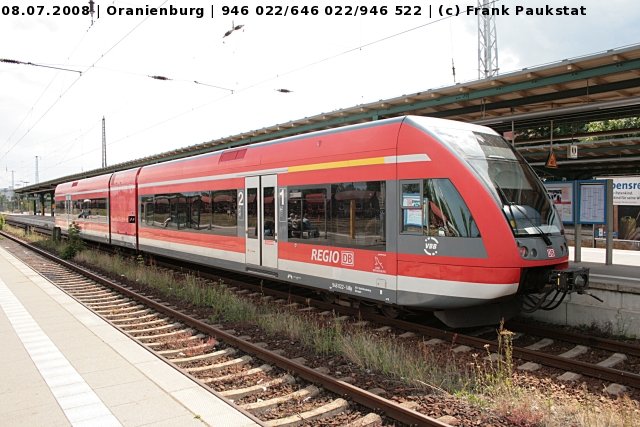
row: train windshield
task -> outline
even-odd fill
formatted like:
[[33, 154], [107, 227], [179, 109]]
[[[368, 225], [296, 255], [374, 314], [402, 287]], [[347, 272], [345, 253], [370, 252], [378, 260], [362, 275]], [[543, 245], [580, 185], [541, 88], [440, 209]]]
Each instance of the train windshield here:
[[504, 213], [513, 231], [516, 236], [541, 235], [546, 239], [545, 235], [556, 235], [562, 232], [561, 222], [541, 182], [535, 173], [520, 154], [516, 152], [506, 140], [497, 135], [466, 130], [446, 129], [439, 129], [434, 132], [471, 165], [474, 170], [479, 174], [496, 197], [502, 203]]

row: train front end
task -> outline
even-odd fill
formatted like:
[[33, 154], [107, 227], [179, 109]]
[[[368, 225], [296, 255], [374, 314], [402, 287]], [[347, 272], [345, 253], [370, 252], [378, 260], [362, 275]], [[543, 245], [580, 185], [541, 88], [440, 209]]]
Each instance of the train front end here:
[[503, 138], [495, 134], [475, 132], [474, 134], [483, 155], [479, 156], [477, 151], [471, 151], [465, 155], [465, 159], [482, 180], [498, 202], [515, 239], [518, 254], [522, 260], [522, 273], [519, 292], [523, 297], [523, 310], [528, 311], [556, 308], [567, 294], [574, 292], [583, 293], [588, 286], [589, 270], [584, 268], [568, 267], [568, 247], [561, 219], [553, 205], [541, 181], [519, 153]]
[[[412, 116], [407, 118], [399, 139], [399, 154], [418, 149], [424, 150], [430, 161], [421, 168], [398, 170], [404, 211], [406, 187], [420, 176], [426, 179], [420, 185], [422, 197], [416, 205], [423, 210], [421, 227], [426, 256], [410, 259], [414, 264], [405, 263], [404, 248], [412, 250], [422, 241], [416, 237], [414, 247], [407, 244], [409, 237], [404, 234], [406, 218], [419, 217], [403, 212], [399, 242], [399, 305], [432, 307], [436, 316], [447, 325], [456, 327], [492, 324], [521, 312], [555, 308], [571, 292], [583, 293], [589, 284], [589, 270], [569, 267], [569, 251], [561, 220], [540, 179], [512, 145], [492, 130], [486, 127], [446, 120]], [[411, 293], [401, 295], [404, 276], [411, 273], [423, 278], [422, 297]], [[456, 191], [427, 191], [445, 178]], [[442, 285], [446, 280], [446, 286], [441, 292], [435, 285]], [[437, 250], [428, 249], [433, 244]]]

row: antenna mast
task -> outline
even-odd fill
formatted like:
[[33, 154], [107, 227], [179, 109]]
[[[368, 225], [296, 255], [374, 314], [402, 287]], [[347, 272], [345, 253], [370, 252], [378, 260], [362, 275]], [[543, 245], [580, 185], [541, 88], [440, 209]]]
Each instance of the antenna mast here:
[[102, 168], [106, 168], [107, 164], [106, 157], [106, 129], [105, 118], [103, 115], [102, 122]]
[[498, 74], [498, 61], [497, 38], [495, 16], [491, 11], [491, 7], [495, 4], [495, 0], [478, 0], [477, 5], [480, 11], [485, 10], [489, 11], [486, 15], [482, 13], [478, 13], [478, 78], [481, 79], [493, 77]]

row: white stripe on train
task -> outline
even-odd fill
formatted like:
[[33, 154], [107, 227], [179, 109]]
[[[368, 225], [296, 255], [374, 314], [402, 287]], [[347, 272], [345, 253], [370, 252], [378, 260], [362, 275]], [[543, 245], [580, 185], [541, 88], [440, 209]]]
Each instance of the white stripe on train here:
[[[499, 284], [495, 283], [486, 283], [464, 282], [405, 276], [397, 276], [381, 273], [369, 272], [282, 259], [278, 259], [279, 270], [319, 277], [326, 279], [365, 285], [374, 288], [394, 290], [397, 282], [397, 291], [402, 292], [422, 293], [450, 297], [490, 300], [515, 294], [518, 289], [518, 283]], [[241, 253], [172, 242], [163, 240], [140, 238], [140, 245], [196, 255], [216, 259], [245, 264], [245, 254]]]

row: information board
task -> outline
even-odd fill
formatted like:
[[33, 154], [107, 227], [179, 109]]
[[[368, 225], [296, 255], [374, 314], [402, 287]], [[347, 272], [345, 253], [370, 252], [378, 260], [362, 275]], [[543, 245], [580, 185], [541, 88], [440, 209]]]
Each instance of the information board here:
[[561, 218], [562, 222], [570, 224], [574, 222], [574, 181], [568, 182], [545, 182], [544, 184], [551, 199], [553, 204]]
[[582, 224], [606, 224], [606, 181], [578, 181], [579, 207], [578, 221]]

